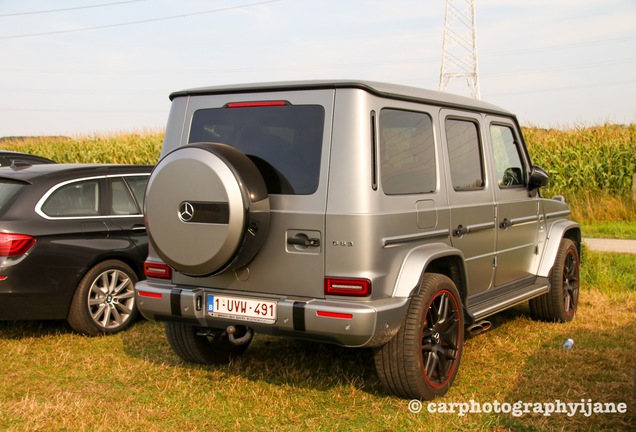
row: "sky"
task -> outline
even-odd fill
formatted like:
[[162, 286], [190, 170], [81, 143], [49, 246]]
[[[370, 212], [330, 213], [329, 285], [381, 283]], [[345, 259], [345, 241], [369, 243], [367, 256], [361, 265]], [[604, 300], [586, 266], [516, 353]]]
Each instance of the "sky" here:
[[[164, 130], [170, 107], [169, 93], [189, 88], [240, 83], [320, 79], [361, 79], [439, 89], [446, 0], [55, 0], [0, 0], [0, 136], [59, 135], [80, 136]], [[481, 99], [515, 113], [524, 127], [569, 128], [608, 123], [636, 123], [636, 0], [475, 0], [477, 61]], [[471, 96], [465, 80], [453, 79], [446, 91]], [[469, 0], [451, 0], [459, 8]]]

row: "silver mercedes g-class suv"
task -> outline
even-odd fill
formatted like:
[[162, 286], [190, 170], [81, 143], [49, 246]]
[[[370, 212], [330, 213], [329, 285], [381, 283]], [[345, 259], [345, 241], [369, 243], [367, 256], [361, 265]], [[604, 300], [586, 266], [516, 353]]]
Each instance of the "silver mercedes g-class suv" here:
[[446, 392], [457, 374], [466, 330], [487, 327], [484, 318], [527, 300], [536, 319], [563, 322], [573, 319], [578, 303], [581, 232], [562, 198], [543, 199], [538, 190], [548, 182], [547, 172], [531, 164], [516, 117], [503, 109], [476, 100], [415, 88], [364, 81], [309, 81], [200, 88], [173, 93], [161, 159], [154, 169], [146, 189], [145, 214], [151, 249], [145, 265], [146, 280], [136, 284], [137, 305], [146, 319], [164, 321], [168, 341], [178, 356], [191, 363], [223, 362], [245, 351], [255, 331], [353, 347], [373, 347], [377, 374], [386, 391], [404, 398], [430, 399]]

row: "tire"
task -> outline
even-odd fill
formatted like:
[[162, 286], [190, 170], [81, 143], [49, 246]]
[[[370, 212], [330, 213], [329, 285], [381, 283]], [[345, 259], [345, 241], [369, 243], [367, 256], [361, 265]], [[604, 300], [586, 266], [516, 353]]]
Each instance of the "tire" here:
[[265, 181], [258, 168], [250, 158], [231, 146], [215, 143], [198, 143], [177, 148], [160, 160], [153, 170], [146, 189], [145, 212], [150, 243], [163, 261], [179, 272], [192, 276], [207, 276], [235, 270], [246, 265], [256, 256], [268, 234], [270, 217], [269, 197]]
[[453, 382], [458, 370], [463, 349], [464, 329], [463, 307], [460, 295], [452, 280], [441, 274], [428, 273], [423, 276], [418, 293], [411, 300], [404, 323], [396, 335], [386, 344], [375, 351], [375, 365], [380, 380], [386, 392], [404, 398], [430, 400], [447, 392]]
[[107, 260], [96, 265], [89, 270], [81, 280], [73, 296], [67, 320], [69, 324], [76, 332], [90, 336], [96, 336], [102, 334], [113, 334], [127, 329], [135, 320], [138, 314], [134, 292], [134, 286], [138, 279], [134, 271], [126, 264], [117, 260]]
[[539, 320], [550, 322], [559, 322], [563, 323], [571, 321], [574, 317], [578, 306], [579, 290], [579, 269], [580, 263], [578, 249], [576, 245], [572, 240], [565, 238], [561, 240], [550, 278], [550, 288], [549, 292], [534, 299], [531, 299], [529, 303], [532, 317]]
[[212, 364], [227, 363], [231, 360], [243, 354], [249, 345], [249, 342], [242, 345], [234, 345], [230, 343], [227, 334], [222, 330], [211, 331], [208, 335], [202, 335], [200, 328], [182, 323], [170, 322], [165, 322], [165, 330], [167, 339], [174, 352], [183, 360], [190, 363], [203, 364]]

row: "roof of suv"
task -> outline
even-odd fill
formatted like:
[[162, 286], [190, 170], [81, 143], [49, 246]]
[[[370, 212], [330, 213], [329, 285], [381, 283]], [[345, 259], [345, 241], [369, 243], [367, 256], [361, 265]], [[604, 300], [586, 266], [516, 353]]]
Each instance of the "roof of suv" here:
[[228, 85], [196, 88], [173, 92], [170, 96], [171, 101], [177, 97], [196, 95], [209, 95], [237, 93], [252, 93], [278, 91], [307, 90], [347, 88], [355, 88], [362, 89], [378, 96], [409, 101], [426, 102], [451, 108], [478, 109], [482, 111], [515, 117], [512, 113], [495, 105], [470, 98], [428, 89], [379, 82], [360, 80], [312, 80], [310, 81], [293, 81]]

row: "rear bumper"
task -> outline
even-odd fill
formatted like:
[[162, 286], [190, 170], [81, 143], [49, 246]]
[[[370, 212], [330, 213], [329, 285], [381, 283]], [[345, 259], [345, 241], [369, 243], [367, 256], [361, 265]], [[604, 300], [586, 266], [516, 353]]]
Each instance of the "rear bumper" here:
[[[230, 325], [244, 325], [252, 328], [259, 333], [289, 336], [301, 339], [333, 343], [349, 347], [370, 347], [383, 345], [395, 335], [402, 324], [409, 302], [409, 298], [392, 298], [365, 302], [344, 300], [339, 298], [317, 299], [281, 297], [257, 294], [257, 296], [211, 289], [177, 285], [149, 280], [145, 280], [137, 283], [135, 288], [138, 308], [146, 319], [158, 321], [173, 321], [186, 323], [207, 328], [224, 329]], [[276, 301], [276, 321], [269, 323], [247, 321], [240, 318], [222, 318], [210, 316], [206, 310], [207, 295], [230, 295], [237, 298]]]

